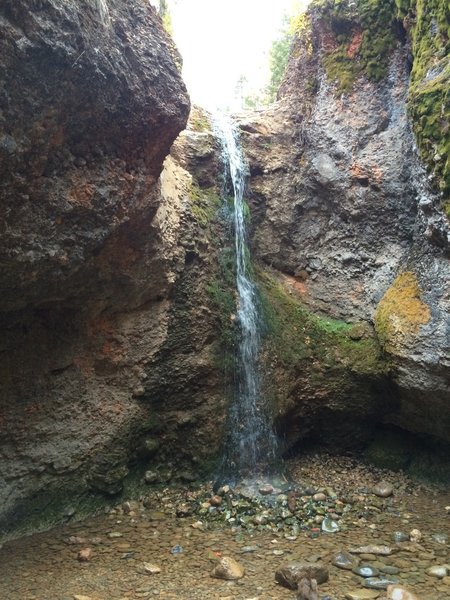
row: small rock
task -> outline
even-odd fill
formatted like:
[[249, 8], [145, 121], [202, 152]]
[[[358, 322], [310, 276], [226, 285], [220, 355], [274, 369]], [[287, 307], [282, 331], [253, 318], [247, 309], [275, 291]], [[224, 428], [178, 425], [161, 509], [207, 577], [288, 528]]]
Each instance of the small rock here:
[[370, 577], [365, 579], [363, 583], [364, 587], [377, 590], [386, 589], [390, 585], [399, 583], [398, 579], [394, 577]]
[[393, 538], [396, 543], [400, 543], [402, 542], [409, 541], [409, 535], [404, 532], [399, 531], [395, 531], [393, 534]]
[[420, 542], [422, 538], [422, 534], [420, 530], [416, 529], [414, 529], [410, 532], [409, 537], [411, 542], [416, 543]]
[[298, 589], [297, 593], [296, 600], [319, 600], [317, 582], [315, 579], [311, 579], [303, 578], [298, 584]]
[[296, 510], [296, 493], [293, 491], [289, 491], [287, 495], [287, 504], [289, 509], [293, 514]]
[[334, 533], [340, 530], [339, 529], [337, 522], [328, 517], [325, 517], [321, 524], [321, 528], [323, 532], [330, 533]]
[[397, 585], [390, 585], [387, 589], [387, 596], [388, 600], [419, 600], [417, 596], [405, 588], [401, 586]]
[[73, 596], [73, 600], [92, 600], [92, 598], [88, 596], [83, 595], [79, 595], [77, 594]]
[[432, 566], [426, 570], [426, 573], [431, 576], [439, 578], [445, 578], [448, 573], [449, 569], [445, 566]]
[[349, 552], [355, 554], [381, 555], [386, 556], [392, 554], [393, 550], [389, 547], [385, 545], [371, 545], [367, 546], [362, 546], [355, 548], [349, 549]]
[[333, 565], [339, 568], [347, 570], [352, 570], [359, 565], [359, 560], [344, 550], [342, 550], [335, 556], [332, 562]]
[[384, 481], [380, 481], [373, 489], [373, 494], [374, 494], [379, 497], [386, 498], [392, 495], [393, 495], [394, 490], [393, 485], [388, 482]]
[[215, 495], [210, 498], [209, 502], [211, 506], [220, 506], [222, 503], [222, 497], [219, 495]]
[[217, 565], [213, 569], [211, 573], [211, 577], [227, 580], [236, 580], [240, 579], [244, 576], [245, 572], [243, 568], [237, 561], [230, 557], [222, 557]]
[[91, 560], [92, 556], [92, 552], [91, 548], [82, 548], [78, 553], [77, 557], [80, 562], [87, 562]]
[[125, 514], [128, 514], [134, 511], [140, 510], [139, 509], [139, 503], [134, 501], [127, 501], [122, 504], [122, 509]]
[[374, 590], [360, 589], [362, 590], [354, 590], [350, 591], [345, 594], [345, 600], [373, 600], [379, 597], [380, 593]]
[[278, 568], [275, 574], [275, 580], [281, 585], [290, 589], [295, 590], [298, 588], [298, 583], [303, 579], [315, 579], [319, 585], [320, 584], [328, 581], [329, 575], [328, 569], [322, 564], [300, 563], [295, 562], [282, 565]]
[[145, 472], [144, 479], [147, 484], [152, 484], [157, 482], [158, 480], [158, 473], [150, 470]]
[[270, 484], [263, 484], [259, 489], [259, 493], [262, 495], [269, 495], [273, 493], [274, 489], [272, 485]]
[[319, 501], [322, 502], [326, 501], [326, 496], [324, 493], [320, 492], [313, 495], [313, 500], [319, 502]]
[[184, 503], [177, 506], [176, 513], [177, 517], [182, 518], [188, 517], [188, 516], [192, 515], [193, 512], [193, 508], [188, 504]]
[[394, 566], [387, 565], [383, 565], [385, 566], [380, 567], [380, 571], [388, 575], [396, 575], [400, 573], [400, 569]]
[[144, 572], [151, 575], [160, 573], [161, 572], [161, 568], [159, 566], [152, 563], [144, 563], [143, 566]]
[[182, 546], [180, 545], [176, 545], [171, 548], [170, 553], [173, 555], [181, 554], [184, 551]]
[[359, 566], [352, 569], [352, 572], [355, 574], [365, 578], [370, 577], [376, 577], [379, 575], [379, 571], [377, 568], [369, 566]]

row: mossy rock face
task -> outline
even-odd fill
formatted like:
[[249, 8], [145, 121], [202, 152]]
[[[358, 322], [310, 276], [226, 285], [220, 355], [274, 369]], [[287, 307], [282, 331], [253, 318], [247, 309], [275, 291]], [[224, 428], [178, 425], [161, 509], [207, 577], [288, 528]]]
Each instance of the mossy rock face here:
[[[380, 390], [386, 381], [390, 368], [370, 327], [366, 323], [353, 324], [313, 314], [295, 294], [288, 292], [280, 281], [265, 273], [258, 273], [266, 326], [263, 349], [263, 365], [266, 393], [273, 398], [278, 416], [277, 425], [289, 448], [306, 438], [321, 438], [321, 432], [326, 430], [322, 442], [326, 444], [344, 444], [348, 447], [359, 445], [370, 435], [370, 423], [375, 423], [377, 413], [382, 410], [383, 403]], [[348, 435], [348, 423], [354, 424], [354, 436]], [[343, 428], [347, 428], [347, 434], [342, 435]]]
[[338, 93], [349, 92], [358, 78], [362, 76], [376, 82], [381, 81], [387, 74], [393, 50], [409, 36], [412, 49], [412, 65], [408, 106], [421, 158], [434, 178], [435, 187], [442, 192], [444, 202], [450, 198], [450, 10], [447, 3], [440, 0], [360, 0], [353, 2], [342, 0], [314, 0], [309, 11], [316, 12], [321, 20], [328, 29], [326, 46], [322, 58], [322, 63], [329, 80], [335, 83]]
[[340, 92], [346, 92], [350, 90], [355, 80], [362, 75], [373, 81], [379, 81], [384, 78], [387, 73], [391, 51], [396, 43], [396, 8], [393, 0], [361, 0], [357, 3], [353, 3], [329, 0], [316, 0], [312, 3], [311, 10], [318, 9], [323, 19], [330, 29], [331, 38], [323, 58], [323, 64], [329, 80], [335, 82]]
[[429, 323], [431, 316], [430, 308], [421, 299], [421, 291], [415, 274], [411, 272], [403, 272], [397, 276], [391, 287], [387, 291], [381, 300], [376, 310], [374, 318], [376, 331], [385, 349], [394, 353], [419, 331], [420, 326]]

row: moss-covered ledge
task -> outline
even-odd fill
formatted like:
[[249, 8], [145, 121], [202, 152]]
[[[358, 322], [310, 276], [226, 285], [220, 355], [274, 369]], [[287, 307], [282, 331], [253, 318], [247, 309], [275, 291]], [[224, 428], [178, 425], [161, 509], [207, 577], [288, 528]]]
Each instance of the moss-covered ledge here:
[[283, 285], [283, 279], [276, 275], [259, 271], [259, 284], [266, 325], [262, 357], [266, 393], [270, 395], [275, 403], [277, 418], [276, 426], [286, 441], [286, 448], [291, 447], [303, 439], [318, 437], [327, 443], [350, 447], [362, 445], [385, 407], [384, 403], [389, 401], [389, 395], [384, 393], [388, 386], [391, 364], [384, 354], [373, 330], [367, 323], [349, 323], [316, 315], [305, 306], [300, 297]]

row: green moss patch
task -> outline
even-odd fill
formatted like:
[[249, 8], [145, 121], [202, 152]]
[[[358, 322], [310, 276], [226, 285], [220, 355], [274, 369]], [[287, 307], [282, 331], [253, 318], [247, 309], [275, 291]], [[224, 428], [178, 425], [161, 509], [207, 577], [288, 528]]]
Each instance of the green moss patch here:
[[396, 23], [397, 11], [393, 0], [360, 0], [357, 5], [338, 0], [316, 0], [312, 5], [312, 9], [318, 8], [329, 26], [332, 38], [329, 42], [323, 58], [323, 64], [328, 78], [336, 83], [340, 92], [345, 92], [350, 90], [354, 81], [361, 75], [375, 81], [380, 81], [387, 73], [390, 54], [396, 43]]
[[191, 185], [188, 195], [190, 202], [191, 211], [200, 226], [206, 227], [215, 219], [220, 203], [220, 198], [214, 189], [201, 189], [198, 185], [193, 182]]
[[[266, 343], [270, 347], [272, 356], [276, 355], [278, 361], [284, 368], [291, 370], [305, 367], [313, 378], [318, 378], [327, 381], [327, 372], [338, 376], [334, 383], [339, 384], [339, 380], [345, 379], [352, 374], [363, 376], [376, 376], [389, 372], [389, 367], [382, 355], [377, 341], [365, 325], [354, 325], [338, 320], [322, 317], [313, 313], [294, 296], [289, 294], [280, 283], [266, 274], [260, 274], [260, 284], [266, 321]], [[333, 376], [327, 382], [332, 382]]]

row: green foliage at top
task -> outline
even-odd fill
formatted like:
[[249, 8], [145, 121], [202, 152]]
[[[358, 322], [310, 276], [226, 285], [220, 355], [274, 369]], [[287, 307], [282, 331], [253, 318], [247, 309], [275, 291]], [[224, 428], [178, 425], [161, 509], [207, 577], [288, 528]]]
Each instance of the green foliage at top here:
[[289, 18], [285, 15], [283, 23], [282, 29], [278, 38], [272, 42], [269, 56], [270, 72], [270, 81], [267, 90], [267, 98], [268, 102], [272, 102], [276, 100], [277, 93], [283, 78], [288, 61], [293, 37], [292, 30], [291, 32]]
[[395, 32], [396, 8], [393, 0], [360, 0], [353, 2], [346, 0], [314, 0], [312, 8], [319, 8], [328, 22], [335, 39], [335, 47], [326, 52], [323, 63], [329, 79], [336, 82], [341, 92], [348, 91], [357, 77], [363, 75], [375, 81], [379, 81], [386, 75], [390, 53], [396, 42]]

